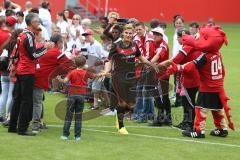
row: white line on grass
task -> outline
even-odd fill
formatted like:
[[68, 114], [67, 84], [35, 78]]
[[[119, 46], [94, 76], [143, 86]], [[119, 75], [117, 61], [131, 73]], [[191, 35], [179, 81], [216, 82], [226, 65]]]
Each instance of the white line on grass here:
[[[174, 138], [168, 137], [154, 136], [150, 135], [138, 134], [131, 133], [128, 135], [133, 136], [148, 138], [152, 138], [165, 140], [169, 140], [181, 142], [186, 142], [195, 143], [204, 144], [220, 146], [229, 147], [240, 148], [240, 145], [231, 144], [223, 143], [218, 143], [206, 141], [202, 141], [190, 139], [186, 139]], [[117, 132], [108, 131], [104, 130], [88, 129], [86, 129], [86, 128], [83, 130], [90, 131], [103, 133], [118, 134], [120, 133]], [[47, 125], [50, 127], [61, 128], [64, 126], [60, 125]]]

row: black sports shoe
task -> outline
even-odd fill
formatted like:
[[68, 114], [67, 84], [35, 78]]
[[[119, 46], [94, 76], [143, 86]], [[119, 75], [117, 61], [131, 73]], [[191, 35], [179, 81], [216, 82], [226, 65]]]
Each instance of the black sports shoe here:
[[36, 134], [31, 132], [18, 132], [18, 135], [25, 136], [36, 136]]
[[216, 129], [210, 132], [211, 137], [212, 136], [223, 137], [227, 137], [228, 133], [228, 131], [226, 130], [220, 129]]
[[181, 129], [184, 123], [182, 122], [177, 125], [172, 126], [180, 129]]
[[190, 131], [186, 131], [188, 130], [182, 132], [182, 134], [183, 136], [195, 138], [205, 138], [205, 134], [200, 133], [202, 132]]
[[154, 127], [159, 127], [163, 126], [163, 122], [160, 122], [156, 120], [153, 121], [153, 122], [149, 124], [149, 126]]

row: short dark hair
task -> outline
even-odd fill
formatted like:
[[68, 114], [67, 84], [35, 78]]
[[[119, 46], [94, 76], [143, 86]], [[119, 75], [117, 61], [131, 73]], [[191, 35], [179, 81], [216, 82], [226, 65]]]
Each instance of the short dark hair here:
[[11, 1], [7, 0], [4, 2], [4, 8], [7, 9], [11, 6]]
[[67, 21], [67, 17], [66, 19], [64, 12], [58, 12], [58, 16], [59, 16], [63, 17], [64, 21], [68, 22]]
[[179, 18], [184, 24], [184, 20], [182, 16], [178, 14], [174, 16], [173, 17], [173, 23], [175, 27], [175, 23]]
[[32, 8], [30, 11], [30, 13], [34, 13], [39, 14], [39, 8], [35, 7], [36, 8]]
[[145, 25], [143, 22], [138, 22], [134, 24], [136, 26], [134, 27], [141, 26], [142, 26], [144, 29]]
[[199, 24], [196, 22], [194, 21], [189, 24], [190, 27], [199, 28]]
[[177, 35], [178, 37], [182, 37], [183, 33], [183, 32], [188, 35], [190, 35], [190, 33], [187, 29], [183, 28], [184, 29], [178, 29], [177, 31]]
[[25, 21], [28, 27], [29, 26], [30, 26], [32, 21], [33, 21], [34, 18], [38, 18], [39, 20], [39, 18], [38, 14], [34, 13], [30, 13], [25, 17]]
[[160, 21], [157, 19], [151, 19], [150, 23], [150, 27], [153, 29], [156, 28], [160, 25]]
[[5, 15], [6, 17], [9, 16], [14, 16], [15, 14], [15, 12], [13, 10], [9, 9], [5, 11]]
[[82, 56], [78, 56], [74, 58], [73, 59], [74, 63], [76, 66], [77, 67], [83, 67], [86, 63], [86, 57]]
[[24, 15], [23, 11], [19, 11], [15, 14], [22, 17], [24, 17]]
[[56, 45], [57, 43], [62, 41], [62, 36], [59, 34], [55, 34], [51, 36], [50, 41], [54, 42]]
[[121, 26], [117, 25], [116, 25], [111, 29], [118, 30], [121, 34], [123, 30], [123, 28]]
[[164, 22], [160, 22], [159, 26], [164, 29], [168, 28], [167, 27], [167, 24]]
[[50, 4], [49, 2], [44, 2], [41, 4], [42, 8], [48, 9], [48, 8]]

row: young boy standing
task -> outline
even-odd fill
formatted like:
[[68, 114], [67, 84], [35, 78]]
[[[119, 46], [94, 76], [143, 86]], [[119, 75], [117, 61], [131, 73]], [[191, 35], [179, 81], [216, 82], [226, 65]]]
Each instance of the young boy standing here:
[[61, 137], [61, 139], [65, 140], [69, 139], [71, 122], [74, 114], [75, 120], [75, 140], [79, 141], [81, 136], [82, 120], [82, 114], [84, 106], [84, 96], [87, 92], [87, 81], [90, 77], [90, 80], [96, 76], [85, 69], [84, 68], [84, 67], [86, 63], [86, 58], [83, 56], [78, 56], [80, 57], [75, 57], [73, 60], [75, 65], [77, 68], [69, 72], [67, 76], [63, 79], [59, 76], [57, 78], [59, 81], [65, 83], [70, 82], [70, 85], [68, 89], [67, 108], [65, 119], [64, 127], [63, 130], [63, 134]]

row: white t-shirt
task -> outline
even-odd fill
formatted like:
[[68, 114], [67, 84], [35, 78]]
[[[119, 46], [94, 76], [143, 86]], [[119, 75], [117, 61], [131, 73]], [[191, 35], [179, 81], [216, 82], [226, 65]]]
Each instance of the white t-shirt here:
[[102, 46], [99, 42], [95, 40], [93, 44], [89, 44], [87, 47], [88, 56], [89, 55], [91, 55], [101, 59], [104, 58], [106, 58], [108, 56], [104, 50]]
[[56, 26], [57, 26], [61, 29], [61, 33], [67, 33], [67, 29], [69, 26], [68, 22], [64, 21], [60, 22], [57, 22]]
[[183, 49], [182, 48], [182, 47], [181, 43], [180, 45], [177, 39], [177, 32], [176, 30], [173, 38], [173, 46], [172, 53], [172, 57], [174, 57], [178, 54], [179, 50]]
[[76, 25], [72, 25], [70, 28], [70, 37], [73, 38], [76, 36], [76, 32], [77, 30], [80, 31], [80, 35], [84, 33], [84, 30], [81, 25], [75, 26]]
[[27, 26], [25, 22], [24, 21], [21, 23], [16, 23], [15, 25], [15, 29], [25, 29]]
[[40, 8], [39, 11], [39, 18], [43, 21], [51, 21], [51, 15], [48, 9]]
[[47, 30], [44, 26], [40, 25], [40, 27], [42, 31], [42, 38], [46, 41], [50, 40], [50, 37]]

